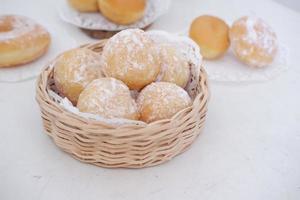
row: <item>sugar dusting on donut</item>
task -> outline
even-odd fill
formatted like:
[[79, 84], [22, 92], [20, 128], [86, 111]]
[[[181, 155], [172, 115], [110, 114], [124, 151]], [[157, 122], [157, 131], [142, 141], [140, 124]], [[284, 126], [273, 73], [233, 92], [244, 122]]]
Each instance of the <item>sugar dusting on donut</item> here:
[[103, 71], [106, 76], [110, 77], [114, 77], [121, 80], [128, 85], [130, 89], [135, 89], [139, 90], [148, 84], [154, 81], [158, 74], [160, 70], [159, 61], [159, 56], [154, 43], [145, 33], [144, 31], [137, 29], [128, 29], [122, 31], [118, 33], [108, 40], [103, 49], [102, 55], [103, 67]]
[[144, 122], [135, 120], [131, 120], [122, 118], [107, 118], [103, 116], [96, 114], [81, 112], [80, 112], [78, 108], [74, 106], [73, 105], [69, 100], [68, 98], [63, 98], [50, 90], [49, 95], [56, 101], [65, 109], [70, 112], [75, 114], [81, 117], [86, 119], [90, 119], [94, 120], [99, 121], [108, 125], [116, 126], [129, 125], [145, 126], [148, 125]]
[[86, 110], [93, 114], [101, 114], [108, 118], [121, 117], [130, 117], [135, 118], [137, 114], [137, 106], [135, 102], [132, 98], [128, 88], [125, 84], [118, 80], [113, 78], [100, 78], [102, 79], [97, 79], [91, 82], [87, 87], [81, 94], [79, 98], [77, 107], [81, 110]]
[[[133, 69], [131, 70], [137, 69], [141, 69], [145, 68], [145, 63], [139, 62], [138, 61], [135, 57], [136, 53], [141, 50], [145, 48], [144, 44], [149, 44], [149, 40], [147, 37], [143, 37], [144, 32], [142, 30], [138, 29], [128, 29], [120, 32], [114, 36], [108, 41], [104, 51], [107, 51], [112, 54], [122, 55], [126, 55], [125, 62], [122, 68], [120, 66], [118, 73], [119, 74], [125, 74], [131, 68]], [[147, 58], [146, 59], [148, 63], [153, 64], [154, 64], [154, 59], [152, 54], [147, 54]], [[124, 47], [128, 53], [124, 54], [120, 52]], [[153, 76], [154, 71], [149, 71], [151, 72], [147, 75], [149, 76]]]
[[75, 104], [76, 104], [78, 97], [82, 91], [89, 83], [95, 79], [102, 77], [101, 66], [100, 55], [96, 53], [91, 50], [83, 48], [75, 48], [77, 49], [72, 49], [63, 53], [55, 60], [54, 65], [54, 76], [55, 84], [58, 90], [68, 98]]
[[[250, 42], [262, 47], [267, 50], [268, 53], [271, 53], [273, 51], [274, 45], [273, 45], [276, 41], [276, 37], [270, 26], [267, 24], [261, 19], [260, 18], [248, 17], [248, 18], [245, 23], [246, 23], [246, 25], [248, 33], [245, 37], [244, 39], [249, 41]], [[256, 26], [260, 26], [262, 28], [256, 28]]]
[[10, 67], [27, 63], [32, 61], [43, 55], [47, 50], [49, 46], [51, 39], [49, 33], [40, 25], [35, 22], [31, 19], [23, 16], [13, 15], [5, 15], [0, 17], [0, 43], [1, 49], [0, 56], [1, 58], [0, 63], [0, 67]]
[[168, 43], [174, 45], [177, 49], [181, 53], [185, 56], [185, 58], [195, 65], [201, 65], [202, 61], [202, 57], [200, 53], [196, 53], [200, 51], [198, 46], [195, 42], [188, 38], [184, 36], [180, 36], [168, 33], [168, 32], [156, 30], [152, 30], [154, 31], [150, 31], [146, 32], [147, 35], [157, 43]]
[[[138, 108], [141, 112], [142, 118], [144, 117], [147, 122], [156, 121], [154, 120], [170, 118], [179, 111], [186, 107], [190, 105], [191, 99], [186, 91], [180, 87], [175, 84], [166, 82], [155, 82], [145, 87], [141, 92], [137, 100]], [[149, 116], [143, 116], [143, 111], [145, 108], [147, 111], [152, 110], [146, 114]], [[146, 109], [150, 107], [152, 109]]]
[[0, 27], [2, 26], [6, 26], [7, 30], [5, 31], [0, 31], [0, 41], [8, 41], [22, 35], [30, 32], [30, 36], [33, 37], [38, 33], [34, 31], [35, 28], [40, 25], [37, 24], [32, 20], [26, 17], [20, 16], [0, 16]]
[[75, 83], [81, 83], [85, 86], [89, 83], [84, 76], [89, 76], [88, 72], [89, 73], [94, 73], [94, 71], [89, 70], [92, 68], [100, 68], [100, 55], [99, 57], [95, 54], [90, 54], [82, 52], [77, 52], [75, 56], [75, 59], [69, 59], [67, 65], [72, 66], [76, 65], [77, 63], [75, 62], [78, 62], [79, 66], [78, 68], [74, 68], [74, 78], [72, 81]]
[[[89, 82], [86, 77], [88, 77], [89, 73], [93, 73], [96, 71], [91, 68], [100, 68], [100, 56], [98, 57], [97, 53], [90, 52], [92, 53], [86, 53], [88, 52], [79, 49], [75, 50], [77, 51], [73, 50], [72, 55], [72, 57], [67, 59], [63, 55], [59, 57], [57, 62], [59, 62], [64, 65], [69, 66], [68, 71], [70, 72], [66, 73], [63, 73], [64, 77], [57, 76], [58, 81], [62, 82], [66, 80], [68, 80], [73, 83], [79, 83], [83, 85], [84, 86], [86, 86]], [[70, 74], [72, 70], [74, 74], [74, 78], [73, 76], [71, 80], [70, 78]], [[54, 63], [54, 67], [55, 65], [57, 63]]]
[[[192, 40], [184, 36], [180, 36], [168, 33], [168, 32], [156, 30], [152, 30], [145, 33], [158, 44], [165, 43], [170, 44], [176, 48], [184, 57], [189, 63], [190, 69], [190, 80], [185, 88], [191, 97], [194, 98], [197, 94], [196, 89], [195, 89], [199, 81], [200, 72], [202, 61], [202, 57], [200, 53], [200, 50], [197, 44]], [[160, 81], [163, 75], [164, 70], [163, 68], [160, 74], [157, 79], [157, 81]]]
[[[255, 49], [255, 48], [259, 48], [261, 50], [260, 53], [264, 56], [271, 56], [276, 51], [277, 47], [277, 38], [275, 33], [270, 26], [266, 23], [260, 18], [253, 16], [247, 16], [249, 17], [244, 17], [237, 21], [236, 24], [238, 26], [245, 27], [245, 33], [243, 34], [239, 37], [231, 37], [231, 42], [234, 47], [236, 47], [236, 46], [240, 40], [250, 45], [250, 48], [244, 48], [242, 49], [238, 48], [238, 51], [234, 51], [235, 54], [238, 54], [242, 56], [247, 56], [252, 54]], [[269, 64], [262, 61], [256, 60], [257, 59], [252, 59], [248, 61], [251, 65], [258, 66], [263, 66], [267, 64]]]

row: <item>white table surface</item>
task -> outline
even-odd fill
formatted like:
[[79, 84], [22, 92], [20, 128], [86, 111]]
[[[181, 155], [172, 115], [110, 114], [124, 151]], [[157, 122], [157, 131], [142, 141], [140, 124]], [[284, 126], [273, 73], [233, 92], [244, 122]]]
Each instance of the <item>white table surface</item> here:
[[[124, 199], [188, 199], [257, 200], [295, 200], [300, 199], [300, 58], [299, 50], [300, 42], [300, 13], [271, 1], [253, 0], [249, 1], [233, 0], [192, 0], [188, 1], [176, 0], [172, 5], [168, 14], [164, 15], [151, 27], [177, 32], [186, 28], [195, 16], [206, 13], [217, 15], [230, 22], [240, 16], [254, 12], [272, 24], [282, 42], [288, 46], [290, 51], [290, 69], [275, 79], [267, 82], [251, 84], [229, 84], [210, 82], [211, 96], [205, 129], [190, 150], [163, 165], [139, 170], [117, 169], [104, 169], [79, 162], [57, 148], [50, 138], [44, 133], [38, 107], [35, 101], [35, 80], [17, 83], [0, 83], [0, 200], [37, 200], [62, 199], [66, 200], [109, 199], [115, 200]], [[57, 2], [53, 0], [44, 1], [34, 0], [0, 0], [0, 14], [14, 13], [26, 15], [46, 24], [56, 24], [57, 32], [66, 31], [70, 37], [65, 38], [66, 48], [70, 48], [74, 41], [81, 44], [92, 40], [76, 28], [59, 20], [56, 10]]]

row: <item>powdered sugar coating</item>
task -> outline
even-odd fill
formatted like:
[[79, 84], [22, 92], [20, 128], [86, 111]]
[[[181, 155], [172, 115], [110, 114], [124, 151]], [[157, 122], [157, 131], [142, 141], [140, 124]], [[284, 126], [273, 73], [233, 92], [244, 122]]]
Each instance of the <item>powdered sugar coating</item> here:
[[[168, 33], [169, 32], [155, 30], [146, 32], [146, 33], [152, 40], [154, 40], [157, 45], [164, 45], [162, 44], [170, 45], [176, 49], [179, 54], [183, 56], [185, 62], [189, 62], [188, 63], [190, 70], [190, 75], [189, 80], [185, 88], [190, 96], [194, 98], [197, 94], [195, 89], [199, 81], [200, 71], [202, 63], [202, 56], [201, 56], [199, 47], [194, 41], [189, 38], [185, 36], [180, 36]], [[161, 73], [158, 78], [158, 81], [162, 79], [163, 75], [163, 73], [165, 69], [162, 69]]]
[[97, 79], [91, 82], [82, 92], [79, 97], [77, 106], [80, 111], [89, 113], [96, 114], [103, 116], [107, 118], [119, 118], [134, 119], [138, 119], [137, 105], [132, 97], [128, 88], [125, 84], [118, 80], [113, 78], [100, 78], [102, 79]]
[[146, 122], [150, 122], [162, 119], [166, 119], [170, 118], [175, 114], [181, 110], [187, 107], [191, 104], [191, 99], [186, 91], [180, 87], [175, 84], [166, 82], [156, 82], [147, 86], [143, 89], [139, 95], [137, 100], [138, 108], [140, 112], [141, 116], [141, 120]]
[[26, 36], [26, 40], [31, 40], [42, 35], [48, 35], [48, 32], [38, 24], [36, 23], [32, 20], [28, 18], [23, 16], [11, 15], [2, 15], [4, 16], [0, 16], [0, 43], [8, 43], [12, 42], [17, 38]]
[[158, 30], [153, 30], [145, 32], [147, 35], [158, 44], [169, 44], [175, 47], [185, 58], [187, 60], [193, 64], [199, 66], [202, 64], [202, 56], [201, 56], [199, 47], [194, 41], [187, 37], [186, 36], [182, 36], [171, 34], [167, 32]]
[[74, 104], [76, 104], [78, 97], [81, 92], [89, 83], [95, 79], [102, 77], [101, 66], [101, 59], [100, 55], [88, 49], [75, 49], [68, 51], [61, 55], [56, 61], [54, 65], [54, 77], [55, 83], [60, 92], [70, 99]]
[[136, 29], [129, 29], [122, 31], [110, 38], [104, 47], [102, 54], [103, 67], [103, 71], [105, 75], [109, 77], [113, 77], [123, 81], [131, 89], [136, 89], [138, 90], [142, 88], [155, 80], [160, 70], [159, 61], [159, 55], [154, 43], [142, 30]]
[[183, 88], [186, 86], [189, 80], [190, 76], [190, 70], [189, 63], [181, 53], [179, 53], [178, 49], [168, 44], [161, 44], [158, 46], [160, 49], [160, 58], [161, 70], [160, 74], [157, 78], [157, 81], [161, 81], [174, 83], [179, 86]]
[[277, 51], [277, 41], [276, 34], [268, 24], [261, 19], [256, 17], [250, 16], [252, 17], [243, 17], [236, 21], [232, 26], [230, 33], [230, 38], [234, 54], [240, 59], [250, 65], [250, 66], [261, 67], [265, 66], [271, 63], [273, 60]]
[[131, 125], [146, 126], [146, 123], [141, 121], [125, 119], [123, 118], [107, 118], [103, 116], [96, 114], [87, 113], [83, 112], [80, 112], [78, 108], [73, 105], [69, 100], [68, 98], [59, 96], [56, 91], [55, 88], [51, 88], [55, 90], [49, 90], [49, 95], [53, 101], [54, 100], [56, 102], [64, 109], [85, 119], [94, 120], [105, 124], [109, 126], [116, 126]]

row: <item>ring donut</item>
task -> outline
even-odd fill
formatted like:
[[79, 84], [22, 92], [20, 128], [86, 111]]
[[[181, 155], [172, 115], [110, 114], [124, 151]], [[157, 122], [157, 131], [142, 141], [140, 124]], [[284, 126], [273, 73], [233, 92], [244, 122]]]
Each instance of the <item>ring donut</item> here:
[[28, 18], [23, 16], [9, 15], [0, 16], [0, 67], [9, 67], [24, 64], [32, 61], [43, 55], [47, 50], [49, 46], [50, 40], [50, 36], [48, 32], [40, 25], [36, 23], [32, 20]]

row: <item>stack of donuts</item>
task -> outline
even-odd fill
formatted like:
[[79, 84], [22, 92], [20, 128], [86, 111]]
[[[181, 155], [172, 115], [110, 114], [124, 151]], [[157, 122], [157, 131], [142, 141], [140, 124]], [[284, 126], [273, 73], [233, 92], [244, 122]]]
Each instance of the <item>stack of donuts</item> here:
[[[60, 94], [69, 99], [81, 112], [94, 114], [109, 118], [121, 118], [135, 120], [141, 120], [148, 123], [158, 120], [171, 118], [175, 114], [181, 110], [191, 105], [193, 96], [186, 91], [191, 81], [192, 74], [191, 62], [198, 66], [200, 71], [201, 58], [200, 51], [196, 44], [191, 39], [179, 40], [168, 40], [169, 34], [159, 34], [155, 32], [145, 32], [139, 29], [127, 29], [116, 34], [106, 42], [101, 55], [88, 49], [83, 48], [73, 49], [64, 53], [57, 58], [54, 64], [54, 77], [55, 85]], [[190, 48], [189, 45], [192, 47], [192, 51], [184, 50]]]
[[125, 25], [133, 23], [137, 21], [143, 17], [144, 15], [145, 10], [146, 6], [146, 0], [68, 0], [70, 5], [75, 9], [81, 12], [101, 12], [101, 14], [109, 20], [115, 23]]

